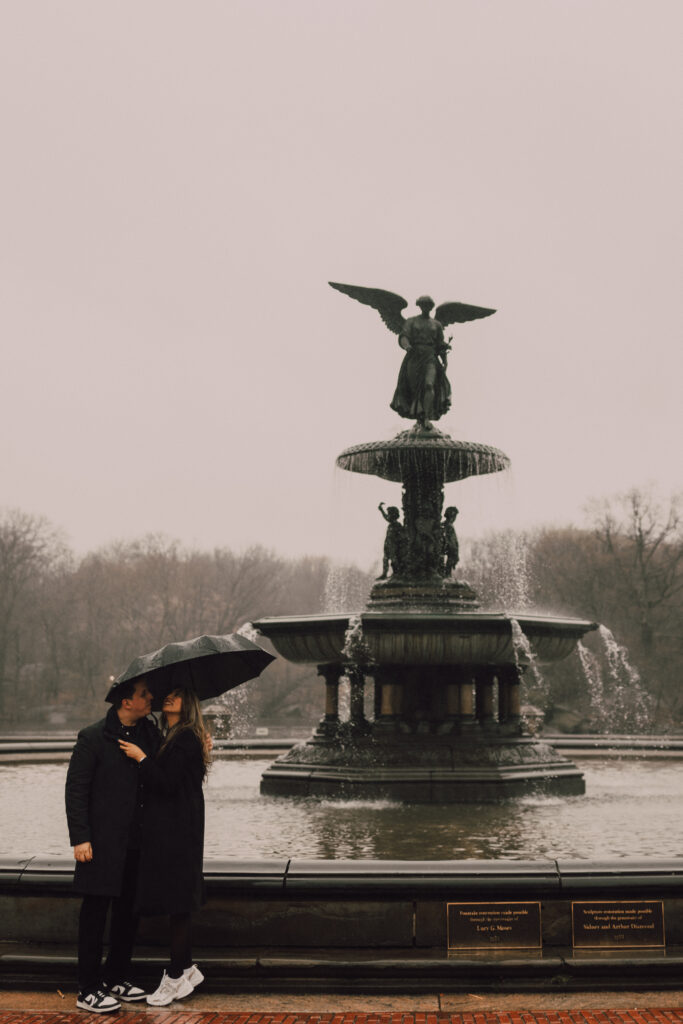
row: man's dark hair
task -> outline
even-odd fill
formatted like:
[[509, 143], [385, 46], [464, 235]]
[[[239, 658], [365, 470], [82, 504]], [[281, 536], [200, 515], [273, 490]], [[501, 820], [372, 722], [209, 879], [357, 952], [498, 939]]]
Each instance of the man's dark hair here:
[[135, 691], [135, 687], [139, 679], [133, 679], [124, 682], [117, 685], [116, 690], [115, 699], [113, 702], [114, 709], [118, 710], [121, 708], [123, 700], [133, 698]]

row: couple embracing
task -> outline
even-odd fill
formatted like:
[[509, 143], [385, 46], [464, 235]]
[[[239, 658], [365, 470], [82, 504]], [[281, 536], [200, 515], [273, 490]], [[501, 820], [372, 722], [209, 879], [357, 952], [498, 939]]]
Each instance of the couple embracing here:
[[[76, 862], [74, 885], [83, 898], [79, 919], [78, 954], [78, 1008], [102, 1014], [120, 1009], [120, 1003], [144, 1000], [159, 1007], [189, 995], [204, 978], [191, 956], [191, 914], [205, 902], [203, 877], [204, 805], [202, 785], [207, 773], [211, 743], [202, 719], [198, 697], [191, 688], [177, 688], [163, 699], [161, 730], [150, 717], [153, 697], [144, 676], [114, 685], [106, 698], [112, 705], [105, 718], [80, 732], [70, 760], [66, 784], [66, 807], [70, 838]], [[170, 961], [156, 990], [149, 994], [131, 978], [131, 959], [139, 915], [169, 915]], [[102, 957], [106, 917], [111, 908], [109, 952], [103, 966]]]

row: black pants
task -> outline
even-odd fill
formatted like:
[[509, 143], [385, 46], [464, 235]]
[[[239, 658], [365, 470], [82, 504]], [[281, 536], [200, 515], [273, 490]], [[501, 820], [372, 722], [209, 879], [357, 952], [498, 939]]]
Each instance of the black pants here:
[[[139, 918], [134, 911], [139, 859], [139, 849], [127, 851], [122, 881], [121, 894], [117, 897], [98, 895], [85, 895], [79, 917], [78, 956], [78, 977], [79, 991], [86, 992], [99, 988], [102, 981], [112, 984], [128, 979], [130, 971], [132, 951]], [[103, 971], [101, 966], [106, 918], [111, 903], [111, 916], [108, 954]]]
[[191, 913], [170, 914], [169, 924], [170, 946], [170, 963], [169, 974], [171, 978], [179, 978], [183, 971], [192, 965], [191, 932]]

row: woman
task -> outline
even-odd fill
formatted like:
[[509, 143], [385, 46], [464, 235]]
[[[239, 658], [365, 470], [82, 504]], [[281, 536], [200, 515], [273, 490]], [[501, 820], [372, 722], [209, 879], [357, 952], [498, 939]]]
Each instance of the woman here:
[[163, 974], [159, 987], [146, 1000], [151, 1005], [164, 1005], [190, 994], [203, 979], [203, 975], [192, 961], [191, 946], [191, 913], [199, 909], [204, 901], [204, 886], [202, 873], [204, 832], [204, 801], [202, 787], [208, 769], [210, 740], [202, 718], [199, 701], [195, 691], [178, 687], [163, 700], [162, 743], [156, 757], [147, 757], [141, 748], [132, 743], [119, 740], [122, 752], [139, 763], [140, 781], [144, 788], [144, 816], [137, 903], [139, 913], [149, 915], [168, 914], [170, 918], [170, 967]]

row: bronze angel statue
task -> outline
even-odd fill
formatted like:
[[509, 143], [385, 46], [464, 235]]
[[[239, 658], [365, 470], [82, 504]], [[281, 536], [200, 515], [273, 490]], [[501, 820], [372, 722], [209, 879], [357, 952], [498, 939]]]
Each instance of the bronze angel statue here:
[[444, 328], [453, 323], [461, 323], [491, 315], [495, 310], [457, 302], [444, 302], [437, 307], [433, 317], [429, 315], [436, 303], [426, 294], [415, 301], [422, 313], [406, 319], [401, 312], [409, 303], [400, 296], [385, 290], [328, 282], [333, 288], [377, 310], [386, 326], [398, 336], [399, 344], [406, 352], [400, 370], [396, 389], [390, 407], [404, 418], [417, 420], [421, 427], [428, 428], [431, 420], [437, 420], [447, 412], [451, 404], [451, 387], [446, 375], [448, 354], [451, 339], [445, 340]]

